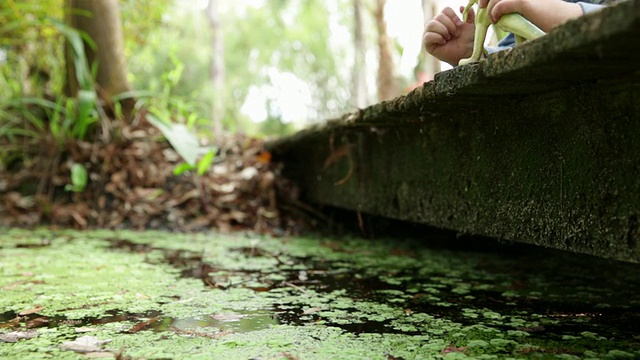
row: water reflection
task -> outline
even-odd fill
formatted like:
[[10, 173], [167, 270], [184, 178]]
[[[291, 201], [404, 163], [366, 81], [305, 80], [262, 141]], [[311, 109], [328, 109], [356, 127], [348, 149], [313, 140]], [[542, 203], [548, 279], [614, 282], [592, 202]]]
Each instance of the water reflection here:
[[[261, 330], [266, 329], [273, 325], [278, 325], [279, 321], [270, 310], [262, 310], [248, 311], [247, 310], [232, 312], [224, 312], [200, 318], [173, 319], [169, 326], [181, 330], [190, 330], [196, 328], [214, 328], [223, 331], [229, 331], [239, 333]], [[154, 329], [157, 330], [164, 330], [162, 329]]]

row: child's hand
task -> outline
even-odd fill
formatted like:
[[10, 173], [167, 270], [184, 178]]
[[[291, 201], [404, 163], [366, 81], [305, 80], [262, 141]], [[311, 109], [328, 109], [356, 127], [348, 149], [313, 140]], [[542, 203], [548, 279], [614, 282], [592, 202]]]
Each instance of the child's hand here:
[[526, 0], [479, 0], [478, 4], [481, 9], [486, 7], [490, 18], [494, 24], [505, 14], [514, 13], [518, 13], [546, 32], [550, 31], [554, 27], [559, 25], [569, 20], [583, 15], [582, 8], [577, 3], [571, 3], [560, 0], [538, 0], [534, 1]]
[[[456, 66], [461, 59], [470, 57], [472, 52], [474, 39], [475, 27], [474, 23], [475, 15], [473, 9], [469, 9], [467, 21], [463, 22], [450, 7], [447, 7], [426, 25], [425, 31], [423, 37], [423, 43], [427, 52], [440, 60]], [[462, 12], [464, 8], [461, 6], [460, 11]]]

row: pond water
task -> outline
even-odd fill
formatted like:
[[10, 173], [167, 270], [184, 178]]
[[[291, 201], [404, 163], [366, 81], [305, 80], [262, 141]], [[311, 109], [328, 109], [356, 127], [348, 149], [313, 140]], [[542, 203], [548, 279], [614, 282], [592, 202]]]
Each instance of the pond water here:
[[178, 234], [165, 232], [16, 230], [4, 229], [0, 238], [0, 359], [105, 357], [126, 359], [367, 359], [533, 358], [618, 359], [640, 357], [640, 266], [534, 248], [512, 246], [494, 247], [489, 251], [429, 246], [429, 240], [381, 240], [314, 238], [271, 238], [248, 235]]

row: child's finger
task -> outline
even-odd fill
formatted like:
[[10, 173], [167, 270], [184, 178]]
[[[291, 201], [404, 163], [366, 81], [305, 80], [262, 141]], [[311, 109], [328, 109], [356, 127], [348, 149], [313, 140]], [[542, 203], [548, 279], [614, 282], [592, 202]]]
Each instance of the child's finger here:
[[428, 31], [424, 33], [423, 37], [423, 41], [426, 43], [444, 45], [447, 41], [446, 37], [442, 34], [438, 32], [430, 31]]
[[[462, 23], [458, 17], [454, 13], [452, 19], [449, 13], [443, 12], [435, 16], [434, 20], [442, 24], [447, 30], [448, 35], [452, 34], [458, 36], [458, 27], [462, 25]], [[453, 12], [453, 10], [450, 11]]]
[[471, 8], [468, 10], [467, 17], [467, 21], [465, 22], [472, 24], [475, 22], [475, 12], [473, 8]]
[[494, 23], [500, 19], [502, 15], [509, 13], [519, 12], [520, 10], [517, 1], [502, 1], [495, 3], [492, 7], [487, 9], [490, 15], [490, 17]]
[[438, 19], [437, 15], [436, 18], [435, 18], [428, 23], [426, 28], [426, 32], [434, 33], [438, 34], [446, 40], [447, 40], [451, 39], [451, 33], [448, 27], [444, 24], [442, 19]]
[[427, 25], [427, 29], [432, 32], [438, 33], [446, 40], [451, 40], [453, 34], [457, 34], [456, 27], [451, 21], [450, 19], [443, 15], [438, 15], [432, 20]]
[[452, 22], [458, 26], [462, 25], [462, 22], [455, 12], [451, 7], [446, 7], [442, 10], [441, 14], [443, 14], [447, 16]]
[[427, 51], [436, 47], [440, 45], [445, 45], [447, 42], [440, 34], [432, 32], [429, 32], [424, 35], [424, 44]]

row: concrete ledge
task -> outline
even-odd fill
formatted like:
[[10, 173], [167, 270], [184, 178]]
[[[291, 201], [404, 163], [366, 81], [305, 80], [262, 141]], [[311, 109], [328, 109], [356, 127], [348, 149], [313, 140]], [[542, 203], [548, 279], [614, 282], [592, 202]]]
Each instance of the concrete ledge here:
[[406, 95], [310, 128], [270, 144], [275, 157], [285, 163], [285, 174], [300, 185], [305, 200], [454, 230], [640, 263], [640, 137], [640, 33], [640, 1], [627, 1], [568, 23], [543, 37], [506, 52], [495, 54], [480, 63], [456, 68], [438, 75], [435, 80]]

